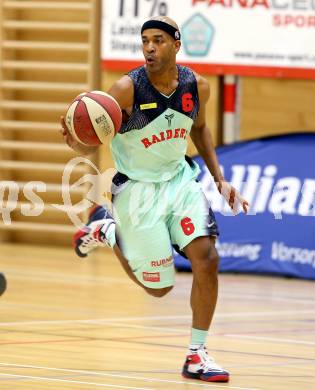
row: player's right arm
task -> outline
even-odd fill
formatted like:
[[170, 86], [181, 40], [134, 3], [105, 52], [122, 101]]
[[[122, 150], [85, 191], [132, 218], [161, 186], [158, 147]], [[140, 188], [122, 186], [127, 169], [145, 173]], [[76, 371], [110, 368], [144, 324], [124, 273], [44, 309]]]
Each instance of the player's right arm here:
[[[124, 76], [114, 83], [108, 92], [111, 96], [115, 98], [119, 105], [121, 109], [125, 111], [129, 114], [131, 113], [133, 102], [134, 89], [132, 79], [128, 76]], [[87, 146], [80, 143], [72, 137], [67, 127], [63, 116], [59, 119], [62, 127], [61, 132], [63, 136], [65, 141], [71, 149], [81, 155], [90, 155], [96, 152], [99, 146]]]
[[125, 111], [130, 115], [130, 114], [132, 110], [134, 98], [134, 87], [133, 82], [129, 76], [126, 75], [114, 83], [110, 89], [106, 92], [116, 99], [121, 109]]

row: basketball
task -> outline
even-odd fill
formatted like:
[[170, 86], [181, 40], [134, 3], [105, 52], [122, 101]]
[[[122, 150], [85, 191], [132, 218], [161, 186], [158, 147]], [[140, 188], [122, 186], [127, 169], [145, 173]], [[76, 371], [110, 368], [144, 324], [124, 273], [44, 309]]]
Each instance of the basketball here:
[[65, 118], [65, 121], [71, 135], [79, 142], [84, 145], [95, 146], [108, 142], [108, 140], [112, 139], [119, 130], [121, 126], [122, 118], [122, 113], [119, 105], [115, 99], [107, 93], [100, 91], [92, 91], [88, 92], [82, 93], [75, 98], [68, 107]]

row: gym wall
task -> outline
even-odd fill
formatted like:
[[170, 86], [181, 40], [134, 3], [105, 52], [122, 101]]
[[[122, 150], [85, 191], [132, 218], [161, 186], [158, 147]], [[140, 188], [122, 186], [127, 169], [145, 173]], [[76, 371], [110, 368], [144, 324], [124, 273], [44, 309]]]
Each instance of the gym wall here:
[[[53, 190], [44, 194], [40, 194], [45, 204], [45, 212], [39, 217], [23, 217], [17, 209], [13, 214], [16, 228], [1, 229], [0, 241], [33, 242], [35, 226], [38, 222], [36, 243], [63, 244], [68, 245], [72, 226], [66, 216], [52, 208], [51, 203], [60, 203], [61, 165], [75, 155], [64, 145], [59, 132], [59, 117], [70, 100], [86, 85], [107, 90], [113, 82], [122, 76], [123, 72], [111, 72], [103, 70], [92, 72], [93, 62], [98, 63], [99, 56], [92, 55], [97, 39], [91, 39], [94, 29], [100, 37], [100, 31], [87, 7], [94, 7], [98, 0], [69, 1], [57, 0], [53, 2], [53, 9], [46, 8], [40, 0], [24, 3], [26, 7], [4, 9], [4, 2], [1, 3], [0, 22], [0, 38], [3, 43], [0, 55], [1, 66], [0, 103], [0, 141], [1, 180], [13, 180], [24, 183], [33, 180], [45, 180]], [[253, 139], [258, 137], [295, 132], [315, 132], [315, 81], [308, 80], [278, 79], [242, 77], [239, 90], [240, 140]], [[207, 112], [207, 120], [215, 145], [222, 144], [222, 85], [219, 77], [205, 75], [210, 84], [211, 94]], [[114, 166], [109, 151], [102, 147], [99, 159], [101, 169]], [[189, 154], [194, 155], [196, 150], [190, 143]], [[45, 49], [38, 46], [42, 42], [47, 42]], [[81, 198], [77, 194], [73, 201], [77, 201]], [[19, 202], [23, 203], [25, 199], [21, 197]], [[96, 80], [101, 76], [101, 84]], [[30, 3], [37, 5], [29, 8]], [[69, 62], [74, 69], [69, 69]]]

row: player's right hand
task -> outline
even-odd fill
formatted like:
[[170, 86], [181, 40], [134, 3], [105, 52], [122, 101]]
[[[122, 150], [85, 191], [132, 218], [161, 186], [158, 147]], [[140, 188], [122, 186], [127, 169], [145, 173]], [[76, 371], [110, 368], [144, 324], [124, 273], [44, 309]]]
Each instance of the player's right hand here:
[[60, 118], [60, 122], [61, 126], [60, 132], [68, 146], [74, 150], [76, 152], [82, 155], [88, 155], [94, 153], [97, 149], [97, 147], [90, 146], [86, 146], [80, 143], [76, 140], [74, 138], [71, 134], [65, 122], [64, 117], [65, 116], [61, 116]]
[[74, 139], [68, 129], [63, 116], [60, 117], [60, 122], [62, 129], [60, 129], [60, 131], [65, 141], [68, 145], [70, 147], [74, 149], [74, 148], [78, 142], [75, 140]]

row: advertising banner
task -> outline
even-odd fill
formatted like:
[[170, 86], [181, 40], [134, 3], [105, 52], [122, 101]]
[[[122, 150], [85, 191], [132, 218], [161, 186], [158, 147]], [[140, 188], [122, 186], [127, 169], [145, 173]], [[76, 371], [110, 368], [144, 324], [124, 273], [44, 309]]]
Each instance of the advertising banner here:
[[166, 15], [174, 19], [178, 24], [182, 34], [182, 46], [177, 62], [189, 65], [201, 73], [218, 74], [251, 75], [275, 77], [315, 78], [315, 0], [119, 0], [113, 1], [103, 0], [102, 45], [102, 59], [104, 68], [114, 70], [128, 70], [143, 63], [140, 32], [143, 22], [153, 16]]
[[[248, 215], [240, 213], [236, 216], [232, 215], [227, 204], [218, 192], [208, 171], [202, 159], [198, 156], [196, 159], [202, 171], [199, 178], [207, 197], [216, 216], [220, 232], [217, 247], [221, 259], [220, 266], [220, 271], [271, 273], [311, 279], [315, 279], [315, 134], [302, 134], [270, 138], [218, 148], [217, 153], [226, 179], [234, 185], [250, 203], [250, 209]], [[190, 269], [190, 263], [181, 257], [176, 255], [175, 265], [180, 269]]]

